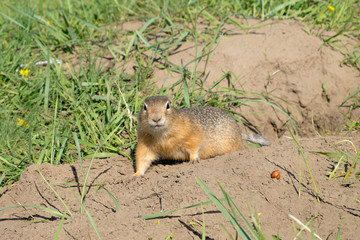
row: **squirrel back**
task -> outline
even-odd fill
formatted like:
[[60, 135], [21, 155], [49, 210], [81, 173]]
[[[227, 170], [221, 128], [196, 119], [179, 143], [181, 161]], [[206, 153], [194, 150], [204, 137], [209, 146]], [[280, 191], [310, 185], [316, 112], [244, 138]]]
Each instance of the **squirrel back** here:
[[243, 148], [241, 132], [240, 128], [238, 124], [231, 116], [219, 109], [214, 107], [208, 106], [197, 106], [199, 107], [188, 108], [184, 108], [179, 110], [181, 116], [185, 118], [188, 117], [193, 121], [197, 123], [203, 134], [203, 141], [201, 145], [200, 152], [200, 158], [207, 158], [219, 155], [238, 150]]

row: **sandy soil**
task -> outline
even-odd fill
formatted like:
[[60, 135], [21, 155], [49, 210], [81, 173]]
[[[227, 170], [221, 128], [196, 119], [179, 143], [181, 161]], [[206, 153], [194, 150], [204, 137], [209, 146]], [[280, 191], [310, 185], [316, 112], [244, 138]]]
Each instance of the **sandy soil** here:
[[[195, 177], [200, 177], [219, 199], [223, 197], [217, 183], [221, 183], [233, 198], [240, 211], [250, 220], [251, 214], [259, 215], [261, 229], [269, 240], [274, 235], [279, 235], [281, 239], [293, 239], [295, 235], [289, 213], [305, 223], [313, 216], [312, 228], [323, 239], [335, 239], [340, 225], [342, 239], [357, 239], [360, 234], [360, 204], [350, 198], [360, 199], [360, 180], [347, 186], [342, 178], [328, 179], [328, 172], [332, 170], [333, 159], [317, 154], [311, 151], [334, 152], [334, 145], [354, 155], [354, 150], [348, 142], [337, 143], [342, 140], [350, 140], [359, 148], [360, 136], [358, 132], [321, 136], [325, 133], [341, 129], [342, 125], [347, 119], [340, 113], [347, 110], [339, 107], [343, 99], [357, 88], [360, 82], [359, 72], [350, 67], [339, 64], [344, 57], [337, 51], [327, 46], [320, 48], [322, 42], [317, 37], [308, 35], [301, 24], [293, 21], [280, 21], [246, 33], [232, 27], [215, 50], [207, 68], [208, 82], [215, 82], [224, 72], [233, 71], [238, 78], [236, 87], [259, 93], [269, 93], [286, 101], [285, 107], [291, 111], [303, 134], [298, 140], [303, 149], [316, 183], [320, 204], [316, 200], [314, 188], [305, 164], [301, 159], [301, 190], [299, 186], [299, 163], [297, 146], [284, 129], [285, 118], [271, 107], [263, 106], [245, 106], [238, 110], [247, 114], [247, 119], [264, 135], [274, 140], [272, 145], [258, 149], [251, 148], [194, 163], [180, 163], [174, 164], [162, 162], [153, 165], [143, 178], [133, 178], [134, 169], [131, 162], [121, 157], [95, 160], [92, 166], [88, 182], [92, 184], [86, 191], [86, 208], [96, 224], [103, 239], [164, 239], [172, 233], [175, 239], [201, 239], [203, 218], [205, 222], [207, 239], [230, 239], [223, 229], [222, 224], [235, 236], [235, 231], [214, 205], [209, 205], [177, 211], [169, 216], [152, 220], [143, 220], [139, 217], [158, 212], [176, 209], [210, 200], [196, 182]], [[12, 186], [4, 188], [0, 194], [0, 208], [18, 204], [32, 204], [44, 206], [64, 212], [64, 207], [39, 174], [37, 168], [64, 200], [74, 216], [64, 221], [60, 234], [60, 239], [97, 239], [86, 214], [81, 214], [78, 199], [84, 178], [79, 164], [57, 166], [45, 164], [30, 167], [24, 171], [19, 181]], [[2, 239], [52, 239], [60, 220], [43, 211], [21, 206], [0, 212], [0, 231]], [[194, 53], [193, 45], [188, 43], [170, 56], [170, 60], [178, 63], [190, 61]], [[158, 83], [167, 76], [169, 83], [179, 78], [158, 69], [154, 74], [154, 81]], [[118, 199], [121, 210], [117, 212], [114, 202], [102, 187], [97, 191], [97, 184], [103, 184]], [[269, 178], [272, 170], [280, 170], [280, 180]], [[249, 113], [259, 109], [264, 113], [256, 116]], [[303, 239], [311, 239], [310, 234], [302, 233]], [[325, 95], [322, 86], [325, 81], [328, 87]], [[354, 111], [352, 117], [359, 117], [359, 112]], [[89, 161], [85, 161], [83, 168], [89, 167]]]

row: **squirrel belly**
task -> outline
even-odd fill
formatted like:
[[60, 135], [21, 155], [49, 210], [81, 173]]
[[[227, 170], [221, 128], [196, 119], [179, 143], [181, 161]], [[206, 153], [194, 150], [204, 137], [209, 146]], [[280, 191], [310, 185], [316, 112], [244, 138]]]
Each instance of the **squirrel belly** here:
[[150, 167], [151, 163], [157, 159], [164, 159], [186, 161], [191, 161], [209, 158], [214, 156], [236, 151], [243, 148], [242, 135], [240, 128], [236, 121], [229, 115], [217, 108], [207, 106], [179, 109], [172, 108], [169, 98], [161, 96], [153, 96], [145, 99], [144, 105], [139, 115], [137, 136], [138, 141], [135, 153], [135, 161], [136, 172], [134, 176], [144, 175], [145, 171]]

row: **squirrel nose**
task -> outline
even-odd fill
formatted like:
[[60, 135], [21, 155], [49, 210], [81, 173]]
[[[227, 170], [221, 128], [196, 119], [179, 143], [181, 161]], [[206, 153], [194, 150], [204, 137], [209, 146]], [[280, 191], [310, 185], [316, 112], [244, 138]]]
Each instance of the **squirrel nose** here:
[[161, 120], [161, 116], [160, 118], [159, 118], [154, 119], [153, 117], [152, 121], [156, 123], [157, 123]]

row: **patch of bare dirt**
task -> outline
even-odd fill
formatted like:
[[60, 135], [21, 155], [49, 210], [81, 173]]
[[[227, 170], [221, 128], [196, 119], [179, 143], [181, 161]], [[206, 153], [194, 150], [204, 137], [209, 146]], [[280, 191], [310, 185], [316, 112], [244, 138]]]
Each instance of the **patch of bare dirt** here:
[[[173, 232], [175, 239], [201, 239], [203, 212], [205, 220], [207, 239], [230, 239], [222, 228], [222, 224], [234, 235], [234, 230], [214, 205], [210, 205], [178, 211], [168, 217], [151, 220], [141, 220], [140, 217], [150, 214], [184, 207], [209, 200], [195, 180], [198, 176], [220, 199], [222, 195], [217, 183], [221, 182], [241, 211], [250, 220], [251, 212], [260, 218], [260, 225], [267, 238], [278, 234], [281, 239], [293, 239], [295, 235], [289, 213], [304, 223], [312, 217], [316, 217], [312, 223], [313, 230], [324, 239], [335, 239], [340, 225], [342, 239], [357, 239], [360, 233], [360, 204], [350, 198], [360, 199], [360, 180], [346, 186], [341, 178], [329, 180], [327, 175], [332, 169], [332, 159], [310, 151], [333, 152], [333, 145], [341, 140], [352, 140], [357, 148], [360, 144], [360, 135], [356, 132], [334, 136], [316, 137], [313, 129], [337, 130], [345, 120], [338, 107], [344, 98], [360, 86], [359, 72], [352, 68], [340, 65], [343, 56], [338, 52], [326, 46], [319, 49], [322, 42], [318, 38], [308, 35], [301, 24], [293, 21], [280, 21], [246, 33], [233, 28], [231, 34], [223, 38], [211, 57], [207, 70], [209, 83], [217, 80], [224, 72], [233, 71], [238, 78], [236, 87], [253, 92], [266, 93], [284, 99], [306, 137], [298, 139], [314, 176], [321, 202], [317, 204], [314, 188], [304, 162], [301, 162], [301, 196], [299, 196], [299, 163], [297, 146], [286, 134], [269, 146], [258, 149], [247, 149], [194, 163], [167, 164], [163, 163], [154, 164], [142, 178], [131, 178], [134, 171], [132, 163], [122, 157], [94, 160], [88, 181], [89, 185], [86, 192], [86, 207], [97, 226], [102, 239], [163, 239]], [[38, 172], [37, 167], [66, 203], [73, 215], [70, 219], [65, 220], [60, 233], [60, 239], [97, 239], [96, 235], [85, 214], [81, 214], [78, 200], [84, 178], [80, 164], [54, 165], [44, 164], [39, 166], [32, 166], [24, 171], [19, 181], [12, 186], [4, 188], [0, 194], [0, 208], [20, 204], [35, 204], [65, 212], [65, 208], [46, 184]], [[8, 209], [0, 212], [0, 230], [2, 239], [52, 239], [61, 220], [40, 210], [27, 207]], [[276, 140], [275, 128], [281, 128], [286, 119], [273, 109], [260, 106], [265, 114], [245, 116], [266, 136]], [[193, 58], [194, 46], [189, 43], [170, 56], [170, 60], [179, 63]], [[169, 83], [180, 77], [157, 69], [153, 79], [161, 81], [167, 76]], [[97, 192], [98, 184], [103, 184], [118, 199], [121, 210], [117, 212], [114, 202], [102, 187]], [[350, 153], [355, 152], [349, 143], [340, 143], [338, 147]], [[246, 114], [255, 110], [257, 106], [242, 106], [240, 110]], [[280, 170], [281, 178], [277, 180], [269, 177], [273, 170]], [[325, 81], [327, 86], [326, 97], [321, 86]], [[304, 239], [310, 239], [310, 234], [303, 233]], [[90, 165], [87, 160], [82, 167], [86, 168]]]
[[[289, 213], [305, 223], [311, 217], [318, 217], [312, 221], [313, 230], [324, 239], [334, 239], [340, 225], [342, 239], [356, 239], [360, 233], [360, 206], [351, 197], [359, 198], [360, 186], [359, 181], [345, 188], [342, 178], [328, 180], [327, 174], [331, 169], [331, 160], [326, 157], [310, 153], [309, 151], [333, 151], [333, 146], [338, 140], [349, 139], [359, 146], [360, 136], [356, 133], [346, 135], [322, 138], [304, 138], [299, 141], [304, 150], [316, 183], [321, 202], [317, 203], [313, 186], [303, 161], [302, 168], [301, 197], [298, 196], [299, 186], [298, 152], [294, 142], [289, 137], [284, 137], [275, 142], [271, 146], [258, 149], [250, 149], [200, 161], [199, 163], [159, 164], [152, 166], [143, 178], [132, 178], [133, 166], [129, 161], [120, 157], [103, 160], [95, 160], [90, 172], [89, 183], [96, 184], [105, 184], [106, 188], [118, 199], [122, 211], [116, 212], [115, 204], [103, 188], [96, 192], [97, 186], [87, 188], [86, 207], [97, 225], [102, 239], [163, 239], [172, 232], [176, 239], [201, 239], [202, 228], [200, 224], [204, 215], [208, 239], [225, 239], [229, 238], [221, 227], [222, 223], [234, 235], [234, 231], [214, 205], [210, 205], [178, 211], [168, 217], [151, 220], [140, 220], [141, 216], [179, 208], [210, 200], [195, 181], [195, 177], [201, 178], [210, 189], [221, 199], [222, 195], [217, 184], [218, 180], [226, 188], [243, 214], [250, 220], [250, 209], [255, 216], [259, 213], [261, 228], [268, 238], [279, 233], [280, 239], [289, 239], [295, 236]], [[59, 239], [93, 239], [97, 238], [85, 214], [79, 214], [79, 203], [74, 195], [79, 197], [83, 180], [79, 164], [57, 166], [48, 164], [38, 166], [40, 171], [63, 199], [73, 213], [73, 217], [65, 221]], [[0, 215], [2, 239], [52, 239], [60, 220], [42, 211], [29, 208], [18, 208], [5, 210]], [[0, 206], [9, 206], [19, 204], [34, 204], [48, 207], [64, 212], [65, 209], [37, 172], [36, 166], [32, 166], [25, 170], [19, 182], [1, 193]], [[269, 178], [272, 170], [280, 170], [281, 176], [279, 180]], [[353, 151], [349, 144], [340, 144], [340, 148], [349, 152]], [[65, 182], [74, 183], [71, 187], [65, 186]], [[86, 168], [90, 162], [87, 161], [84, 166]], [[199, 225], [190, 225], [192, 221]], [[305, 238], [311, 235], [303, 234]]]

